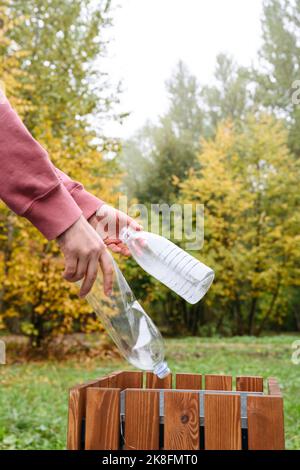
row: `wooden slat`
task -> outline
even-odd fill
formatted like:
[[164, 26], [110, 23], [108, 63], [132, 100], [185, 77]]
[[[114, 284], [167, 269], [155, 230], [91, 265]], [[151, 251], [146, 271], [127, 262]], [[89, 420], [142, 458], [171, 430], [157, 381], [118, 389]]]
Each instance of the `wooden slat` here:
[[257, 376], [237, 376], [236, 379], [236, 390], [239, 391], [259, 392], [263, 392], [263, 377]]
[[268, 391], [269, 395], [276, 396], [277, 396], [281, 397], [282, 395], [279, 384], [275, 378], [269, 378], [268, 381]]
[[125, 390], [125, 449], [130, 450], [159, 450], [159, 392], [152, 390], [132, 390]]
[[117, 387], [117, 383], [120, 384], [122, 380], [122, 377], [124, 373], [124, 371], [118, 371], [113, 373], [108, 376], [109, 387], [111, 388], [123, 388], [119, 386]]
[[151, 389], [171, 389], [172, 387], [172, 374], [170, 374], [166, 377], [163, 379], [159, 379], [154, 373], [150, 372], [146, 372], [146, 388]]
[[104, 388], [108, 388], [109, 386], [109, 378], [106, 376], [102, 378], [98, 381], [97, 387]]
[[109, 387], [114, 388], [119, 388], [123, 390], [127, 388], [142, 388], [143, 384], [143, 372], [137, 371], [121, 371], [116, 373], [109, 376]]
[[87, 387], [94, 387], [98, 385], [100, 379], [95, 379], [87, 382], [81, 385], [76, 386], [70, 389], [69, 394], [68, 421], [67, 445], [67, 449], [72, 450], [80, 450], [82, 446], [81, 432], [82, 426], [82, 421], [85, 416], [86, 406], [86, 391]]
[[176, 374], [176, 389], [197, 390], [201, 390], [202, 388], [202, 374], [197, 374], [180, 373]]
[[237, 450], [241, 449], [241, 438], [240, 397], [237, 395], [229, 395], [207, 394], [204, 398], [205, 432], [205, 450]]
[[86, 419], [85, 450], [118, 450], [120, 442], [120, 389], [112, 389], [100, 388], [87, 388], [87, 400]]
[[247, 400], [248, 420], [248, 446], [249, 450], [281, 450], [285, 448], [284, 437], [284, 425], [283, 402], [282, 397], [276, 396], [248, 396]]
[[232, 389], [232, 376], [224, 375], [205, 375], [205, 389], [208, 390], [218, 390], [231, 391]]
[[164, 394], [164, 450], [198, 450], [200, 445], [199, 436], [200, 425], [199, 420], [199, 394], [195, 392], [188, 392], [166, 391]]
[[83, 403], [82, 393], [79, 388], [74, 388], [69, 391], [68, 421], [67, 450], [77, 450], [81, 449], [81, 431], [83, 412], [84, 408]]

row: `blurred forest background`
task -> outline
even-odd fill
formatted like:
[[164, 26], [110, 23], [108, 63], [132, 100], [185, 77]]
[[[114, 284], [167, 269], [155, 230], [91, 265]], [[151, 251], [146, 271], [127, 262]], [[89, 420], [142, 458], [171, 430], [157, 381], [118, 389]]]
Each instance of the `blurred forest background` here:
[[[120, 91], [111, 87], [107, 74], [96, 66], [96, 59], [105, 55], [108, 44], [104, 37], [105, 29], [114, 27], [110, 1], [95, 2], [91, 0], [1, 0], [0, 5], [0, 79], [5, 85], [7, 95], [34, 136], [47, 150], [55, 165], [83, 183], [87, 189], [112, 205], [117, 204], [119, 195], [126, 194], [130, 201], [144, 203], [205, 203], [205, 241], [203, 250], [191, 253], [216, 270], [216, 279], [209, 293], [202, 302], [194, 306], [189, 305], [144, 273], [132, 259], [123, 263], [123, 269], [138, 299], [166, 335], [258, 335], [271, 331], [300, 331], [300, 106], [295, 100], [295, 81], [300, 79], [300, 2], [296, 0], [265, 0], [262, 21], [263, 42], [255, 68], [240, 67], [232, 57], [220, 53], [216, 60], [214, 85], [201, 85], [181, 61], [166, 84], [170, 107], [155, 126], [148, 123], [126, 142], [106, 138], [90, 122], [101, 122], [113, 113]], [[5, 332], [28, 336], [32, 348], [43, 348], [58, 335], [100, 330], [99, 323], [86, 303], [77, 297], [76, 288], [61, 280], [63, 262], [56, 244], [47, 242], [26, 220], [17, 217], [2, 204], [0, 208], [0, 328]]]

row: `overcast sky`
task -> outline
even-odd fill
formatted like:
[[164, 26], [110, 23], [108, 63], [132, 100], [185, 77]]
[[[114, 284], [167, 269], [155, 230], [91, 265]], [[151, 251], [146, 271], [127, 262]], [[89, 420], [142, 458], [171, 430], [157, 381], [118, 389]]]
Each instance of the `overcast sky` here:
[[220, 52], [229, 52], [241, 65], [249, 65], [254, 61], [261, 42], [261, 33], [260, 22], [262, 10], [262, 0], [114, 0], [121, 6], [114, 11], [114, 25], [110, 34], [114, 40], [109, 46], [109, 57], [106, 61], [107, 69], [111, 78], [115, 82], [122, 79], [124, 91], [121, 98], [121, 111], [131, 111], [131, 115], [122, 126], [107, 124], [105, 130], [106, 135], [115, 135], [126, 138], [132, 134], [148, 119], [154, 121], [167, 107], [167, 99], [165, 89], [165, 83], [177, 63], [181, 58], [202, 84], [210, 82], [214, 72], [216, 55]]

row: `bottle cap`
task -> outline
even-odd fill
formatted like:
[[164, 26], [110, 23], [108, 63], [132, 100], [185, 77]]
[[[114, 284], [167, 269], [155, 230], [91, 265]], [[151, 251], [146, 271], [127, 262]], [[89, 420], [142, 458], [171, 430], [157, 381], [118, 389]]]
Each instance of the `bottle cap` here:
[[171, 371], [170, 370], [167, 363], [166, 361], [160, 363], [153, 369], [154, 374], [158, 376], [158, 378], [162, 379], [169, 375]]

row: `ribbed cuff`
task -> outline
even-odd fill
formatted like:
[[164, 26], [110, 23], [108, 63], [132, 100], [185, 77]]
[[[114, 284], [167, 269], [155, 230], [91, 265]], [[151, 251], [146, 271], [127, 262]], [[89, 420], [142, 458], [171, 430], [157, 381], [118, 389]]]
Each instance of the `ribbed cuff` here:
[[82, 211], [84, 216], [87, 220], [105, 203], [81, 187], [76, 187], [70, 193], [76, 203]]
[[49, 240], [55, 239], [75, 223], [81, 216], [82, 212], [65, 187], [61, 184], [59, 184], [44, 196], [34, 201], [30, 208], [22, 215], [25, 217]]

